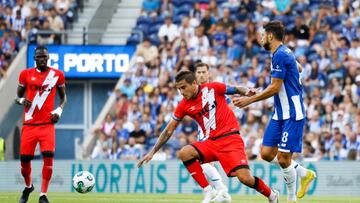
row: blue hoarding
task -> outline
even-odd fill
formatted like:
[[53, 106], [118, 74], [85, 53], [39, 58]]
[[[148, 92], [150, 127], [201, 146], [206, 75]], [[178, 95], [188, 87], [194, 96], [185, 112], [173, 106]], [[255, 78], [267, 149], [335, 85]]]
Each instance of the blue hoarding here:
[[[49, 55], [50, 59], [48, 62], [48, 66], [62, 70], [67, 78], [119, 78], [122, 73], [128, 71], [130, 60], [136, 48], [132, 46], [91, 45], [90, 45], [48, 45]], [[33, 59], [34, 51], [37, 45], [29, 45], [27, 53], [27, 67], [34, 67], [35, 63]]]

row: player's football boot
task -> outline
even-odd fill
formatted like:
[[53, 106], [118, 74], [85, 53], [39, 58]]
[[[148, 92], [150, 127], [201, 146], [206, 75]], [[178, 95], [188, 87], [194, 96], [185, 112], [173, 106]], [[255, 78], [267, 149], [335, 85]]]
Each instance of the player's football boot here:
[[224, 189], [217, 190], [217, 193], [215, 198], [211, 200], [214, 202], [231, 202], [232, 200], [232, 199], [229, 193], [228, 194], [228, 190], [226, 188]]
[[28, 200], [30, 193], [34, 191], [34, 187], [32, 184], [30, 188], [25, 187], [25, 188], [22, 193], [22, 195], [19, 201], [19, 203], [26, 203]]
[[269, 198], [269, 203], [279, 203], [280, 195], [279, 191], [275, 190], [273, 190], [271, 191], [275, 193], [275, 197], [272, 199]]
[[297, 193], [297, 197], [300, 198], [304, 197], [308, 190], [308, 188], [310, 184], [313, 180], [315, 177], [316, 179], [316, 173], [314, 171], [310, 170], [308, 170], [306, 176], [303, 178], [301, 178], [300, 187]]
[[216, 197], [217, 193], [215, 189], [214, 189], [210, 186], [209, 186], [205, 188], [204, 191], [204, 198], [202, 202], [203, 203], [208, 203], [212, 202], [212, 198], [213, 199]]
[[42, 195], [41, 197], [40, 195], [39, 202], [40, 203], [49, 203], [49, 200], [48, 200], [46, 195]]

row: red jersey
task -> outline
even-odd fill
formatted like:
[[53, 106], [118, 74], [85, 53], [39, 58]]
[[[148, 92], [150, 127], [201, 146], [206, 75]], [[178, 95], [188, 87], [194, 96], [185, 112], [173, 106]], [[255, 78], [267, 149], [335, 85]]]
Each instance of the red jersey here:
[[53, 68], [49, 68], [46, 72], [41, 72], [36, 68], [32, 68], [30, 69], [26, 69], [21, 72], [19, 78], [19, 85], [26, 88], [25, 94], [26, 94], [25, 98], [32, 102], [32, 104], [30, 108], [25, 107], [23, 121], [24, 124], [44, 124], [51, 123], [51, 113], [54, 109], [55, 98], [56, 94], [56, 87], [60, 87], [65, 85], [65, 80], [63, 72]]
[[200, 126], [205, 135], [206, 136], [212, 138], [234, 131], [239, 131], [240, 127], [237, 120], [235, 115], [227, 103], [225, 95], [226, 89], [226, 85], [221, 83], [215, 82], [210, 82], [204, 84], [199, 87], [199, 91], [195, 98], [188, 100], [184, 98], [182, 100], [177, 107], [173, 116], [174, 119], [180, 121], [183, 117], [187, 115], [193, 118]]

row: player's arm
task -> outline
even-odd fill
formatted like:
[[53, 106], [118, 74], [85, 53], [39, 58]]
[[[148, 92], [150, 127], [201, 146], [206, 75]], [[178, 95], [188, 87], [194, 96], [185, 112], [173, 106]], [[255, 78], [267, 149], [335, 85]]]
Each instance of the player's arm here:
[[174, 117], [167, 125], [165, 129], [162, 131], [156, 143], [149, 153], [146, 155], [138, 162], [137, 166], [140, 167], [142, 166], [144, 162], [146, 163], [150, 161], [155, 153], [167, 142], [172, 135], [175, 130], [178, 126], [180, 122], [179, 120], [175, 120]]
[[64, 85], [62, 86], [58, 86], [57, 89], [60, 99], [60, 103], [59, 107], [58, 107], [53, 111], [50, 113], [52, 114], [51, 119], [52, 123], [57, 123], [60, 118], [64, 107], [67, 101], [66, 90]]
[[251, 96], [255, 94], [256, 94], [256, 89], [251, 89], [247, 87], [241, 86], [231, 86], [227, 85], [226, 87], [226, 91], [225, 94], [230, 95], [239, 94], [243, 96]]
[[244, 107], [252, 103], [259, 101], [264, 100], [273, 96], [279, 92], [282, 86], [283, 82], [283, 80], [279, 78], [272, 78], [272, 82], [271, 83], [265, 90], [260, 93], [254, 95], [250, 97], [244, 98], [235, 98], [233, 101], [234, 105], [240, 108]]
[[17, 95], [15, 99], [15, 102], [20, 105], [23, 105], [29, 108], [30, 106], [31, 108], [31, 101], [27, 100], [29, 99], [24, 98], [26, 87], [19, 85], [17, 89]]

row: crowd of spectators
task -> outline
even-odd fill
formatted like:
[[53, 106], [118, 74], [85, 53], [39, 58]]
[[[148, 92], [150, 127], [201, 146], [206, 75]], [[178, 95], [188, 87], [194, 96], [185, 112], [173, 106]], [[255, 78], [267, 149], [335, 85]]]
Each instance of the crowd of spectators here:
[[61, 44], [63, 39], [62, 34], [51, 33], [62, 31], [69, 28], [76, 17], [78, 5], [82, 5], [82, 0], [1, 0], [0, 3], [0, 79], [6, 76], [6, 71], [14, 57], [15, 57], [22, 46], [27, 43], [46, 44]]
[[[116, 104], [105, 120], [103, 126], [96, 133], [99, 137], [92, 158], [117, 159], [137, 159], [153, 146], [160, 133], [164, 129], [181, 97], [174, 87], [174, 77], [177, 71], [184, 69], [193, 70], [194, 63], [201, 61], [210, 64], [211, 80], [233, 85], [241, 85], [263, 89], [271, 82], [270, 76], [271, 54], [261, 48], [258, 42], [259, 36], [258, 32], [264, 24], [274, 19], [282, 21], [286, 27], [286, 36], [284, 43], [293, 50], [299, 63], [304, 67], [301, 76], [304, 92], [303, 96], [307, 114], [307, 119], [303, 139], [303, 153], [297, 155], [297, 159], [310, 161], [329, 160], [360, 160], [360, 1], [343, 0], [339, 1], [292, 0], [285, 1], [281, 0], [231, 0], [227, 1], [211, 0], [175, 0], [144, 0], [142, 14], [139, 18], [135, 29], [149, 28], [145, 24], [150, 23], [152, 29], [143, 30], [145, 39], [137, 45], [135, 64], [125, 75], [125, 80], [115, 91], [117, 98]], [[241, 125], [241, 134], [246, 144], [246, 150], [249, 160], [261, 159], [259, 153], [263, 135], [273, 109], [272, 98], [253, 104], [243, 109], [232, 107]], [[192, 119], [186, 118], [163, 149], [153, 158], [157, 160], [176, 159], [179, 148], [196, 140], [198, 130], [197, 125]], [[153, 34], [153, 26], [158, 26]]]

